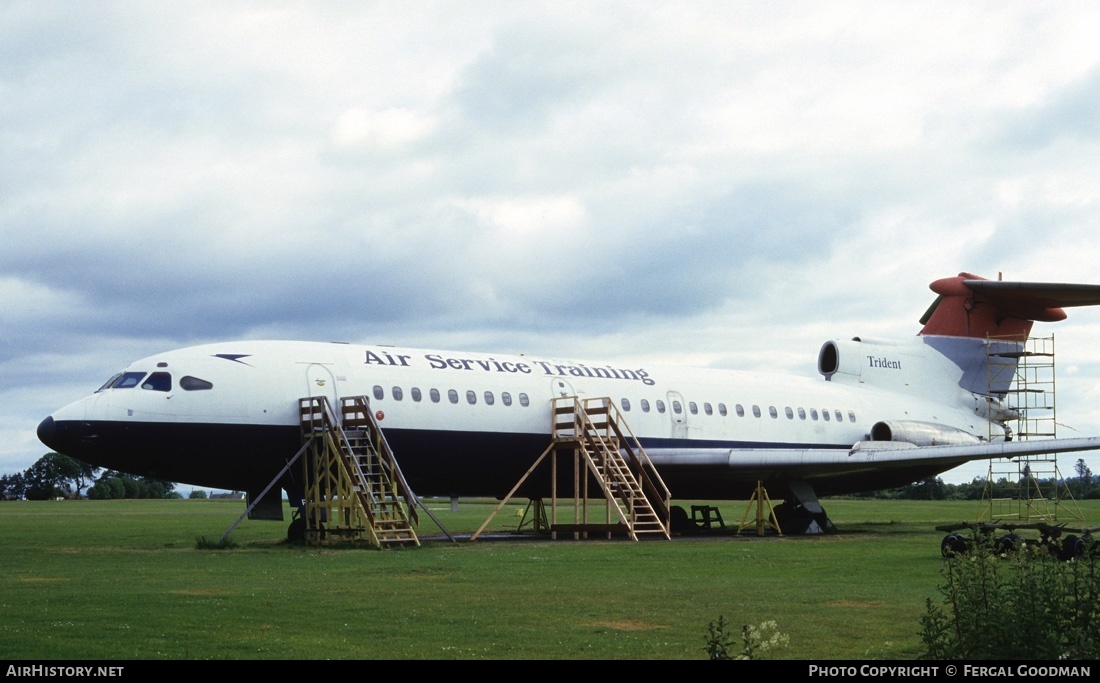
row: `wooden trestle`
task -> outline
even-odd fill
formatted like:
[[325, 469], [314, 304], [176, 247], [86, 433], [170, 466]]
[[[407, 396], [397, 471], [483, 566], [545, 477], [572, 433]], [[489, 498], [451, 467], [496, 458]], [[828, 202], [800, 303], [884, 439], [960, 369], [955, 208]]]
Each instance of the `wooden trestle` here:
[[[549, 530], [553, 539], [561, 532], [572, 533], [574, 538], [588, 537], [590, 533], [606, 534], [609, 539], [613, 533], [624, 533], [637, 542], [642, 534], [659, 534], [670, 540], [670, 493], [652, 463], [609, 397], [583, 399], [572, 396], [552, 399], [552, 442], [471, 538], [475, 540], [531, 474], [549, 457], [551, 472]], [[557, 523], [558, 453], [570, 453], [573, 459], [573, 523]], [[604, 521], [590, 521], [590, 499], [603, 498]]]
[[415, 508], [416, 497], [408, 486], [372, 413], [367, 398], [360, 396], [341, 398], [339, 418], [324, 396], [298, 399], [304, 454], [306, 542], [315, 545], [366, 542], [377, 548], [420, 544], [412, 525], [419, 522]]

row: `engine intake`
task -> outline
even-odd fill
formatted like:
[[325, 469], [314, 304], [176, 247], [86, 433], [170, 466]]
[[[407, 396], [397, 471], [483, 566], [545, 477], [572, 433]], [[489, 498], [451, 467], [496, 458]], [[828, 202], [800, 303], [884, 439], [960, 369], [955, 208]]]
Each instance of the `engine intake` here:
[[860, 374], [861, 340], [857, 337], [849, 341], [839, 340], [828, 341], [823, 344], [818, 355], [818, 371], [827, 380], [831, 380], [839, 374], [855, 381], [859, 380]]

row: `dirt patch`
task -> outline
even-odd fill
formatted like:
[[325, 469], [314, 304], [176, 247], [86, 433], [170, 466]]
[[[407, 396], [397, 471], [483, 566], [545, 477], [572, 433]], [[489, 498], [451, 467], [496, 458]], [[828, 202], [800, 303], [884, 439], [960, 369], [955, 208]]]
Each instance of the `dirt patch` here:
[[590, 625], [620, 631], [639, 631], [660, 629], [665, 627], [664, 625], [634, 620], [619, 620], [613, 621], [596, 622]]
[[69, 578], [53, 577], [27, 577], [20, 580], [26, 582], [48, 582], [69, 581]]
[[861, 608], [874, 607], [881, 607], [886, 606], [886, 603], [880, 602], [865, 602], [857, 601], [844, 600], [840, 601], [833, 601], [822, 603], [828, 606]]

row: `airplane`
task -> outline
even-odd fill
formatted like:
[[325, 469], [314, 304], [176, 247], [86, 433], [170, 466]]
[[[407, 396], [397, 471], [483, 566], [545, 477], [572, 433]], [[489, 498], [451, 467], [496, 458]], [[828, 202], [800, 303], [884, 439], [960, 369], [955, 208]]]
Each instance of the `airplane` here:
[[[744, 371], [638, 363], [568, 360], [537, 356], [320, 342], [251, 340], [211, 343], [158, 354], [133, 362], [90, 395], [60, 409], [41, 421], [36, 434], [48, 448], [96, 466], [197, 486], [245, 491], [256, 504], [275, 478], [291, 502], [304, 499], [302, 476], [294, 467], [279, 475], [302, 445], [297, 400], [309, 396], [367, 396], [409, 486], [420, 497], [505, 497], [550, 443], [552, 398], [566, 396], [611, 398], [676, 500], [749, 500], [760, 483], [773, 499], [783, 498], [773, 513], [782, 528], [814, 534], [834, 529], [818, 497], [904, 486], [931, 477], [972, 460], [1100, 449], [1100, 437], [1017, 440], [1007, 423], [1018, 416], [1006, 399], [1012, 377], [990, 380], [990, 357], [1013, 358], [1027, 340], [1034, 323], [1066, 319], [1065, 307], [1100, 305], [1100, 285], [993, 281], [965, 273], [930, 283], [936, 297], [915, 337], [891, 341], [862, 336], [826, 340], [817, 352], [817, 377], [781, 376], [762, 369]], [[256, 518], [282, 519], [282, 501], [255, 507]], [[526, 497], [541, 497], [546, 491], [529, 490]]]

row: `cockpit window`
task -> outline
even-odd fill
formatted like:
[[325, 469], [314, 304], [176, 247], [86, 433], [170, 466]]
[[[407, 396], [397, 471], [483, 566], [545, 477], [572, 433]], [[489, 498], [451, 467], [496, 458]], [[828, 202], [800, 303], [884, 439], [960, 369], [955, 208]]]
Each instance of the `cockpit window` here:
[[145, 390], [152, 390], [166, 392], [171, 391], [171, 375], [166, 372], [154, 372], [142, 383], [141, 388]]
[[179, 380], [179, 385], [183, 390], [188, 391], [210, 390], [213, 386], [211, 382], [190, 376], [184, 376]]
[[122, 373], [117, 373], [110, 378], [110, 379], [97, 389], [95, 393], [98, 393], [105, 390], [109, 388], [121, 377]]
[[123, 372], [110, 387], [116, 389], [132, 388], [137, 385], [145, 375], [147, 373], [141, 372]]

